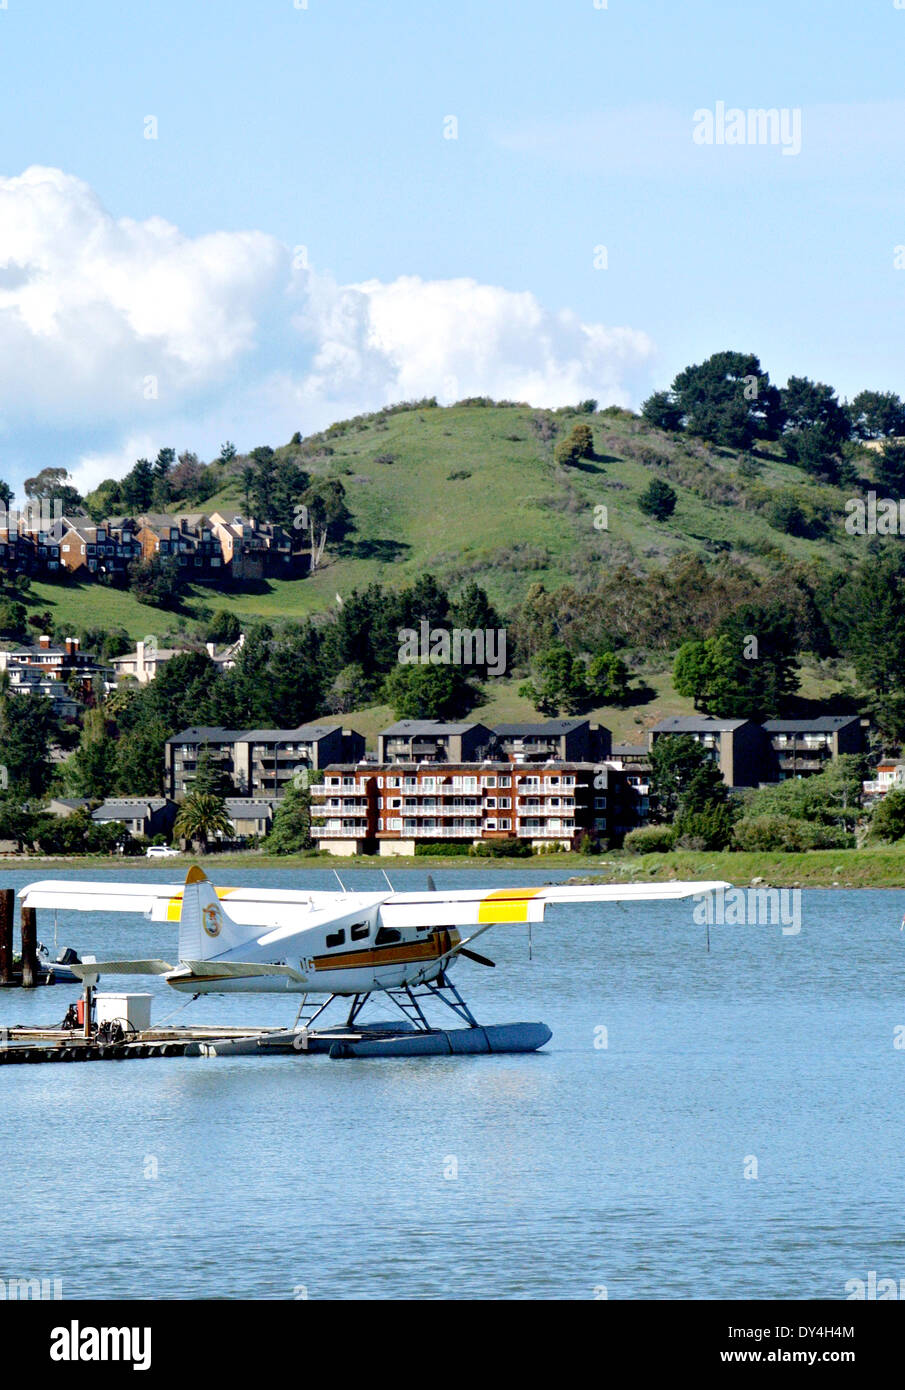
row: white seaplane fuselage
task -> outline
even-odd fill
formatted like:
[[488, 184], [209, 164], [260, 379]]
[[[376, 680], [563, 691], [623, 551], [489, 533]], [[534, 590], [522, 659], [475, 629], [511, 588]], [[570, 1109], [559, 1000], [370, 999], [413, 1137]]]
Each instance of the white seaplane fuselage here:
[[166, 976], [167, 983], [177, 990], [192, 994], [246, 992], [356, 995], [431, 982], [458, 960], [453, 952], [462, 939], [458, 929], [441, 927], [390, 928], [379, 924], [376, 912], [358, 912], [328, 925], [302, 929], [285, 927], [259, 940], [213, 957], [212, 969], [220, 962], [240, 962], [283, 965], [298, 973], [298, 980], [288, 976], [205, 976], [201, 964], [190, 970], [179, 969]]
[[[242, 992], [358, 995], [433, 981], [451, 961], [462, 937], [455, 927], [421, 924], [415, 916], [411, 924], [387, 925], [380, 914], [388, 894], [323, 894], [299, 904], [262, 906], [263, 931], [240, 925], [227, 914], [231, 899], [227, 889], [222, 900], [207, 879], [196, 878], [170, 910], [179, 913], [182, 961], [192, 960], [165, 975], [167, 983], [177, 990], [193, 994]], [[275, 967], [273, 974], [255, 973], [255, 967]], [[257, 916], [258, 907], [248, 906], [249, 916]]]

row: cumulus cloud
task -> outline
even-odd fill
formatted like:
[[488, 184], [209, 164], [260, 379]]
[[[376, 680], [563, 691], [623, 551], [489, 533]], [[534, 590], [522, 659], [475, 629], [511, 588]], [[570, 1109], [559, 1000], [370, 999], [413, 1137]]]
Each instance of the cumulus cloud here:
[[534, 295], [463, 279], [428, 281], [413, 276], [341, 286], [327, 273], [294, 266], [291, 249], [263, 231], [218, 232], [190, 238], [159, 216], [141, 222], [112, 216], [86, 183], [57, 169], [33, 167], [16, 177], [0, 178], [0, 421], [5, 454], [32, 472], [36, 463], [67, 461], [82, 487], [125, 471], [136, 448], [153, 453], [153, 443], [171, 443], [209, 455], [226, 436], [244, 447], [319, 428], [334, 419], [403, 399], [435, 394], [443, 402], [478, 394], [555, 406], [593, 395], [605, 403], [628, 403], [637, 373], [652, 358], [652, 344], [642, 331], [584, 322], [573, 311], [546, 309]]

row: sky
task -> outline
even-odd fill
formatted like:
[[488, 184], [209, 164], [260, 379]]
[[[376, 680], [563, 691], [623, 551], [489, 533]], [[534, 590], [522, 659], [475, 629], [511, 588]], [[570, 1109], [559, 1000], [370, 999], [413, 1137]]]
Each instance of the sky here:
[[[67, 467], [83, 491], [165, 445], [212, 458], [226, 438], [245, 451], [398, 400], [435, 395], [444, 403], [477, 393], [555, 407], [589, 397], [634, 408], [688, 364], [725, 348], [757, 353], [775, 382], [799, 373], [830, 383], [847, 398], [867, 387], [905, 392], [901, 325], [905, 279], [905, 0], [764, 0], [753, 6], [706, 0], [116, 0], [0, 0], [0, 476], [14, 487], [47, 464]], [[750, 109], [782, 113], [775, 133], [746, 121]]]

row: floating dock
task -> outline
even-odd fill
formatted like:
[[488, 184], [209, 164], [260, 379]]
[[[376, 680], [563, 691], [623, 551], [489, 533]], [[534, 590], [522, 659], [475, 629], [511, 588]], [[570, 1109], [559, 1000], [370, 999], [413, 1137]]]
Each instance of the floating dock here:
[[517, 1023], [424, 1031], [402, 1023], [390, 1022], [351, 1028], [281, 1030], [199, 1027], [148, 1029], [128, 1041], [105, 1043], [70, 1029], [15, 1027], [5, 1031], [0, 1048], [0, 1065], [102, 1061], [120, 1061], [155, 1058], [284, 1055], [326, 1055], [333, 1059], [534, 1053], [553, 1037], [550, 1029], [543, 1023]]

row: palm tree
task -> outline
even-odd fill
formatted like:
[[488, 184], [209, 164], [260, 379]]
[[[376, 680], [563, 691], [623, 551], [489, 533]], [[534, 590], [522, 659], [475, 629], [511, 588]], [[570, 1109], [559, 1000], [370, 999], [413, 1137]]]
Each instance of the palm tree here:
[[174, 824], [174, 833], [177, 838], [191, 841], [199, 853], [206, 853], [209, 838], [216, 835], [231, 836], [233, 832], [232, 823], [227, 813], [224, 798], [202, 791], [188, 796], [181, 806]]

